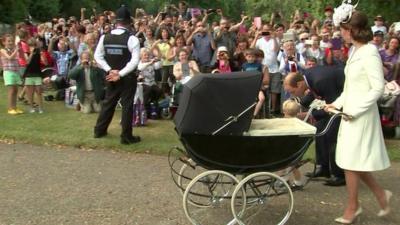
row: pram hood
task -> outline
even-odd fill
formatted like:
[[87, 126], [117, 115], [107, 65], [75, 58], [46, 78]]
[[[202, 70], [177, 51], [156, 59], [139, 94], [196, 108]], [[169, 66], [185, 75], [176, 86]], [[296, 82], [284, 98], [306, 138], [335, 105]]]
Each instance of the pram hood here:
[[261, 85], [262, 80], [262, 76], [261, 72], [234, 72], [236, 73], [218, 74], [204, 74], [195, 76], [185, 84], [182, 92], [180, 98], [178, 110], [175, 116], [174, 122], [179, 135], [186, 134], [200, 134], [211, 135], [230, 121], [233, 121], [218, 132], [218, 135], [241, 135], [249, 129], [253, 116], [254, 108]]

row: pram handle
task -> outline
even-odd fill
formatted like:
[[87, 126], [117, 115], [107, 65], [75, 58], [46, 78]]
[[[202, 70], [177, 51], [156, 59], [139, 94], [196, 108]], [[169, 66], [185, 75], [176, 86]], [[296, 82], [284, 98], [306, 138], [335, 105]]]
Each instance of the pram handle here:
[[329, 108], [327, 109], [328, 113], [333, 114], [333, 115], [329, 120], [324, 130], [319, 133], [316, 134], [317, 138], [319, 136], [325, 135], [327, 133], [331, 126], [334, 120], [339, 117], [343, 117], [346, 121], [352, 120], [354, 117], [336, 109]]
[[343, 112], [336, 109], [328, 108], [327, 111], [332, 114], [342, 116], [345, 120], [349, 121], [347, 120], [352, 120], [354, 117]]

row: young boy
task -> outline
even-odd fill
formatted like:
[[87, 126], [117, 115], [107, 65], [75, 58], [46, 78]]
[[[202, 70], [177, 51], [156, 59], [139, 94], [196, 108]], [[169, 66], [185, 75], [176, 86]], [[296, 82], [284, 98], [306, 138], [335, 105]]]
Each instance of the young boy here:
[[[263, 71], [263, 67], [261, 63], [256, 60], [257, 59], [256, 54], [256, 50], [254, 49], [247, 49], [245, 53], [246, 62], [242, 65], [242, 71], [258, 71], [263, 74], [261, 75], [264, 77]], [[257, 116], [261, 108], [264, 103], [265, 99], [264, 91], [263, 90], [262, 91], [263, 87], [261, 87], [258, 96], [258, 101], [255, 108], [254, 115], [253, 113], [254, 118]]]
[[260, 62], [256, 61], [256, 50], [252, 49], [248, 49], [247, 51], [246, 49], [245, 56], [246, 62], [242, 64], [242, 71], [257, 71], [262, 72], [262, 65]]
[[[289, 100], [284, 101], [282, 106], [282, 110], [285, 118], [293, 118], [297, 117], [299, 112], [300, 112], [300, 106], [296, 101], [292, 99], [287, 99]], [[290, 167], [286, 169], [286, 172], [292, 171], [294, 179], [293, 178], [293, 183], [291, 186], [292, 189], [301, 189], [304, 185], [304, 180], [305, 180], [300, 171], [296, 168], [295, 168]]]

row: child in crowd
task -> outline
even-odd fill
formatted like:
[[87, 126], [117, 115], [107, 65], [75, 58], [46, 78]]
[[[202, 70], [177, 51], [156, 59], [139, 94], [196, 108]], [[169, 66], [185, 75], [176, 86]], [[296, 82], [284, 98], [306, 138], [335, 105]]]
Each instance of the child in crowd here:
[[[29, 32], [23, 29], [18, 29], [16, 33], [17, 35], [16, 39], [20, 39], [16, 43], [18, 47], [18, 60], [20, 67], [20, 71], [18, 72], [22, 75], [23, 75], [26, 69], [27, 65], [27, 61], [29, 57], [30, 54], [29, 49], [30, 49], [28, 43], [27, 43], [29, 39]], [[18, 99], [27, 103], [26, 99], [25, 98], [25, 92], [26, 88], [24, 86], [20, 92]]]
[[[300, 112], [301, 109], [299, 104], [293, 99], [289, 99], [285, 101], [284, 101], [282, 106], [282, 110], [285, 118], [293, 118], [297, 117]], [[305, 180], [300, 171], [296, 168], [295, 168], [290, 167], [286, 169], [286, 173], [289, 173], [291, 170], [293, 174], [293, 183], [291, 186], [292, 189], [300, 189], [304, 186], [305, 182]]]
[[[249, 49], [245, 51], [245, 57], [246, 61], [242, 66], [242, 71], [257, 71], [261, 73], [263, 73], [263, 68], [262, 64], [258, 61], [256, 59], [256, 50], [254, 49]], [[258, 100], [254, 113], [254, 117], [256, 117], [265, 101], [265, 97], [264, 93], [262, 89], [260, 89], [258, 96]]]
[[[52, 55], [56, 63], [58, 74], [60, 76], [66, 78], [68, 74], [70, 63], [70, 61], [74, 53], [74, 52], [71, 47], [69, 50], [69, 42], [67, 38], [60, 37], [58, 35], [51, 39], [51, 40], [48, 51]], [[58, 46], [58, 51], [53, 51], [53, 47], [58, 39], [57, 48]]]
[[18, 86], [22, 84], [21, 76], [19, 72], [20, 68], [18, 61], [18, 57], [19, 49], [15, 44], [14, 37], [9, 34], [5, 34], [2, 39], [2, 43], [4, 47], [0, 51], [0, 64], [3, 69], [3, 73], [4, 83], [8, 88], [8, 114], [15, 115], [23, 113], [23, 111], [17, 108], [17, 100]]
[[79, 100], [82, 112], [86, 114], [93, 112], [100, 112], [100, 101], [104, 98], [105, 94], [104, 84], [105, 80], [105, 72], [99, 68], [92, 65], [91, 55], [89, 51], [83, 51], [80, 56], [80, 64], [70, 71], [69, 78], [76, 81], [76, 90], [77, 96]]
[[[42, 85], [42, 81], [43, 75], [40, 68], [41, 62], [41, 56], [42, 58], [41, 51], [41, 42], [34, 38], [30, 38], [28, 42], [31, 54], [30, 54], [25, 72], [24, 73], [26, 91], [27, 99], [28, 97], [28, 102], [31, 107], [29, 111], [31, 113], [37, 112], [41, 114], [43, 113]], [[36, 92], [37, 98], [38, 108], [36, 109], [33, 102], [33, 97]]]

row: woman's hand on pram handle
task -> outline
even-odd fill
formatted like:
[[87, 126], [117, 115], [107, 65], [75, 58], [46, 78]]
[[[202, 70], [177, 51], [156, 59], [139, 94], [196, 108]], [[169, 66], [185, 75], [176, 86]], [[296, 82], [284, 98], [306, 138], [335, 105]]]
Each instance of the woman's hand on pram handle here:
[[349, 121], [353, 119], [353, 116], [347, 114], [342, 112], [343, 111], [338, 110], [335, 106], [331, 104], [327, 104], [324, 108], [324, 112], [325, 111], [331, 114], [336, 114], [342, 116], [342, 117], [345, 121]]

